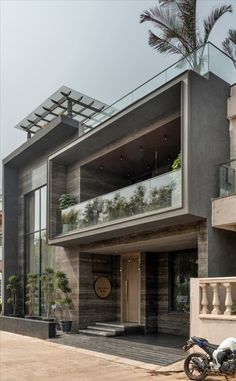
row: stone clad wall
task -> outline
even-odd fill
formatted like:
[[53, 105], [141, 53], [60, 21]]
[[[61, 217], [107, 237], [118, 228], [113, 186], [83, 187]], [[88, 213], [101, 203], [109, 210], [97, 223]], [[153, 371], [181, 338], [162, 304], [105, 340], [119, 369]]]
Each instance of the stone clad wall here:
[[[79, 261], [79, 278], [80, 282], [79, 297], [79, 325], [81, 329], [86, 327], [90, 324], [96, 322], [103, 322], [120, 321], [120, 256], [110, 255], [101, 255], [97, 254], [81, 253]], [[94, 290], [94, 282], [99, 276], [104, 276], [109, 278], [111, 282], [112, 288], [111, 294], [106, 299], [102, 299], [97, 296]]]
[[158, 253], [158, 294], [158, 332], [163, 333], [169, 333], [179, 335], [189, 335], [189, 315], [182, 313], [169, 312], [169, 278], [168, 257], [168, 253]]

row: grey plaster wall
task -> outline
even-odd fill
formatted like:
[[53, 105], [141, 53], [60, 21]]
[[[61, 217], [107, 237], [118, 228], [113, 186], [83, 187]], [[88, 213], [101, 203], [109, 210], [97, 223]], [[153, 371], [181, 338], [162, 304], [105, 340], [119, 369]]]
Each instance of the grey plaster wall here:
[[227, 118], [227, 99], [230, 94], [230, 86], [222, 80], [211, 73], [208, 80], [200, 76], [193, 72], [190, 73], [190, 118], [189, 133], [190, 137], [189, 156], [189, 178], [190, 210], [191, 214], [204, 217], [206, 218], [206, 229], [205, 236], [199, 241], [207, 248], [208, 256], [206, 266], [207, 272], [201, 269], [200, 276], [225, 276], [236, 275], [236, 234], [218, 229], [212, 228], [211, 224], [212, 212], [211, 205], [212, 207], [211, 199], [219, 196], [219, 165], [230, 160], [230, 145], [229, 126]]

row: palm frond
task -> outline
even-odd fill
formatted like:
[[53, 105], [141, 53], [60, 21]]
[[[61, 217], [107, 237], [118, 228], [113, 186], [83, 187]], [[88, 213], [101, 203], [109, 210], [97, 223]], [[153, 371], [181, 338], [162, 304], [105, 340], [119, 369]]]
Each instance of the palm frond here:
[[161, 7], [155, 6], [151, 9], [144, 11], [140, 16], [140, 23], [148, 21], [152, 22], [153, 25], [161, 30], [163, 34], [162, 36], [158, 36], [162, 39], [166, 38], [169, 42], [173, 39], [178, 39], [182, 44], [185, 49], [186, 53], [190, 53], [192, 49], [191, 46], [184, 36], [183, 31], [182, 23], [180, 19], [177, 14], [178, 9], [176, 2], [168, 2], [169, 6]]
[[196, 14], [196, 6], [197, 0], [180, 0], [182, 1], [177, 1], [176, 3], [178, 7], [179, 11], [178, 15], [182, 23], [183, 28], [182, 33], [191, 46], [192, 50], [195, 50], [197, 47], [197, 35]]
[[228, 36], [223, 42], [222, 44], [224, 52], [229, 55], [234, 62], [235, 67], [236, 65], [236, 30], [230, 29], [228, 33]]
[[180, 54], [182, 55], [183, 53], [180, 47], [181, 46], [176, 46], [170, 42], [165, 39], [161, 38], [156, 35], [150, 30], [149, 31], [149, 41], [148, 41], [150, 46], [159, 51], [162, 53]]
[[232, 12], [232, 6], [230, 5], [223, 5], [219, 7], [214, 9], [213, 10], [209, 16], [203, 21], [204, 31], [204, 43], [208, 42], [209, 36], [215, 24], [225, 13]]

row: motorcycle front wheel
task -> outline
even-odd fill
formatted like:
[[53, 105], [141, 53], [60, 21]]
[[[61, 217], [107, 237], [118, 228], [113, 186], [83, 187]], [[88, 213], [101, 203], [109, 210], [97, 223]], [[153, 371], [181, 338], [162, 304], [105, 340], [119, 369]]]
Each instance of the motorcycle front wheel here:
[[[205, 379], [209, 373], [208, 370], [206, 362], [206, 357], [204, 354], [198, 353], [193, 353], [189, 355], [188, 356], [184, 362], [184, 370], [186, 375], [190, 380], [201, 381]], [[204, 369], [203, 369], [199, 366], [198, 366], [197, 362], [198, 360], [205, 365]], [[195, 363], [194, 361], [194, 357], [197, 361]]]

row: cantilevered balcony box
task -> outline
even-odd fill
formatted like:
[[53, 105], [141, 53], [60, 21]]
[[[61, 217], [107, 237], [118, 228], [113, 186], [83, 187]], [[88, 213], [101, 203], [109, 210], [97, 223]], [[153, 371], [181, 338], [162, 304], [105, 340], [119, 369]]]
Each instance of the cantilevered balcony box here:
[[[217, 195], [218, 185], [217, 166], [229, 156], [229, 143], [227, 123], [227, 101], [230, 85], [211, 72], [204, 76], [189, 70], [162, 85], [118, 112], [62, 149], [50, 156], [48, 161], [49, 205], [49, 243], [64, 246], [75, 244], [85, 245], [95, 242], [168, 227], [192, 223], [207, 219], [211, 213], [209, 200]], [[153, 150], [153, 162], [149, 165], [152, 169], [150, 177], [129, 183], [126, 178], [131, 176], [128, 170], [134, 171], [142, 162], [140, 151], [144, 156], [145, 146], [142, 142], [148, 142], [148, 147]], [[77, 197], [79, 203], [63, 211], [58, 209], [58, 199], [62, 193], [71, 193]], [[182, 166], [175, 171], [171, 171], [171, 164], [176, 157], [181, 150]], [[62, 231], [62, 220], [66, 212], [73, 221], [69, 229]], [[167, 157], [171, 157], [169, 167], [159, 173], [158, 160], [163, 162], [163, 157]], [[157, 191], [159, 199], [165, 192], [165, 203], [151, 203]], [[126, 160], [129, 164], [123, 174], [117, 162]], [[114, 211], [114, 198], [119, 205], [119, 211], [112, 218], [109, 213]], [[140, 196], [144, 202], [139, 209]], [[136, 199], [137, 211], [132, 209]], [[140, 195], [144, 189], [145, 196]], [[110, 187], [104, 186], [108, 182]]]

